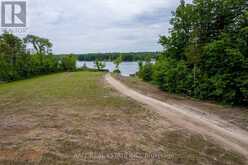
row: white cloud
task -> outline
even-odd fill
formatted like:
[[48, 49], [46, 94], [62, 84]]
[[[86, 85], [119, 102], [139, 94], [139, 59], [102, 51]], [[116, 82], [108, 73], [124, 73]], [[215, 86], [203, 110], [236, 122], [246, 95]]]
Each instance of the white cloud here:
[[175, 3], [174, 4], [172, 0], [127, 0], [123, 1], [119, 0], [107, 0], [103, 1], [106, 7], [107, 7], [114, 13], [112, 14], [118, 15], [120, 19], [127, 18], [140, 14], [141, 14], [144, 12], [152, 11], [157, 9], [158, 8], [165, 8], [170, 9]]
[[81, 0], [83, 1], [77, 0], [29, 0], [29, 7], [30, 33], [51, 39], [54, 45], [54, 53], [70, 53], [103, 52], [126, 51], [155, 51], [162, 48], [157, 43], [159, 35], [168, 33], [170, 12], [175, 9], [180, 0]]

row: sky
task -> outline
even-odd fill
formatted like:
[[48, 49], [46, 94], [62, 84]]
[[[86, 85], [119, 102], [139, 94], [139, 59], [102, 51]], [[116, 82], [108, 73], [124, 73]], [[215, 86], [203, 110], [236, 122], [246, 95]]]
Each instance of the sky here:
[[158, 44], [159, 36], [168, 34], [169, 25], [169, 21], [171, 17], [171, 11], [174, 11], [181, 0], [28, 0], [28, 12], [29, 28], [28, 33], [47, 38], [51, 40], [53, 44], [53, 52], [58, 54], [61, 53], [86, 53], [109, 52], [127, 52], [150, 51], [158, 51], [163, 48]]

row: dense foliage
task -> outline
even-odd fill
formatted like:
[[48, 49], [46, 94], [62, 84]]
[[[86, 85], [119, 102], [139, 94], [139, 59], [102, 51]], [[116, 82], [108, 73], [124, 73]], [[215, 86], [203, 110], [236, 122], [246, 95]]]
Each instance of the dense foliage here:
[[69, 56], [64, 56], [61, 61], [61, 66], [62, 70], [67, 71], [75, 71], [76, 69], [76, 61], [77, 61], [76, 57], [72, 55], [67, 55]]
[[165, 50], [158, 59], [155, 65], [146, 67], [150, 75], [140, 76], [144, 79], [158, 84], [164, 90], [175, 93], [183, 94], [202, 99], [214, 100], [230, 104], [248, 104], [248, 5], [247, 0], [194, 0], [192, 4], [187, 4], [182, 0], [181, 3], [173, 14], [171, 21], [172, 29], [171, 27], [169, 36], [161, 36], [160, 41]]
[[[25, 79], [33, 76], [64, 71], [70, 71], [75, 70], [76, 59], [73, 57], [67, 56], [69, 57], [64, 57], [60, 59], [55, 56], [51, 55], [51, 49], [52, 45], [48, 39], [46, 39], [31, 35], [29, 35], [23, 39], [21, 39], [9, 33], [3, 33], [0, 37], [0, 81], [8, 82], [21, 79]], [[26, 49], [28, 44], [31, 44], [35, 50], [34, 54], [30, 52], [30, 49]]]

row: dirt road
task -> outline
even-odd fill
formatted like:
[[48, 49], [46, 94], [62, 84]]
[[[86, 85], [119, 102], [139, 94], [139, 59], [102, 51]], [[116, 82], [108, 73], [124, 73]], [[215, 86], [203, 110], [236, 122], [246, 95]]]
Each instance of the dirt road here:
[[112, 86], [118, 91], [124, 95], [129, 97], [143, 104], [152, 110], [154, 110], [160, 114], [164, 116], [169, 120], [179, 126], [184, 128], [198, 133], [204, 136], [209, 137], [213, 140], [215, 140], [218, 144], [222, 144], [225, 148], [238, 152], [243, 155], [248, 159], [248, 132], [245, 131], [223, 120], [222, 120], [215, 116], [205, 116], [184, 107], [177, 105], [175, 105], [160, 101], [156, 99], [146, 96], [135, 91], [131, 89], [112, 77], [110, 74], [107, 74], [105, 78], [108, 83]]

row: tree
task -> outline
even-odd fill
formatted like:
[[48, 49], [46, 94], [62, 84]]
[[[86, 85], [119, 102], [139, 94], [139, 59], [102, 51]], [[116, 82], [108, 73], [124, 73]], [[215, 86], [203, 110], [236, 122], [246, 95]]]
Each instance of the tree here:
[[52, 44], [48, 39], [39, 37], [34, 35], [28, 35], [24, 38], [24, 42], [27, 44], [32, 44], [33, 47], [38, 54], [49, 54], [49, 52], [50, 52], [53, 45]]
[[139, 69], [138, 76], [144, 80], [145, 81], [150, 81], [152, 80], [153, 72], [153, 64], [151, 62], [151, 56], [149, 55], [148, 54], [145, 58], [145, 63], [143, 62], [139, 62]]
[[[57, 72], [62, 71], [74, 71], [76, 68], [75, 63], [76, 65], [76, 59], [74, 56], [70, 56], [64, 57], [61, 61], [61, 59], [49, 53], [48, 55], [44, 56], [43, 51], [52, 45], [47, 42], [49, 44], [44, 44], [39, 49], [37, 46], [37, 50], [42, 53], [31, 54], [28, 51], [26, 46], [25, 48], [24, 40], [12, 34], [8, 33], [3, 33], [0, 37], [0, 81], [8, 82], [16, 80], [25, 79], [33, 76]], [[42, 40], [43, 43], [46, 40]], [[40, 37], [35, 37], [38, 38]]]
[[12, 64], [12, 66], [16, 65], [17, 58], [21, 55], [25, 53], [25, 48], [23, 43], [22, 40], [10, 33], [4, 32], [0, 37], [0, 48], [1, 56], [3, 56], [8, 62]]
[[96, 58], [95, 65], [99, 72], [100, 71], [101, 71], [105, 68], [106, 64], [103, 62], [97, 59]]
[[243, 102], [240, 100], [244, 100], [247, 94], [243, 93], [241, 88], [247, 88], [247, 84], [241, 83], [241, 79], [243, 82], [247, 82], [247, 73], [248, 63], [246, 63], [247, 59], [245, 57], [240, 51], [239, 49], [235, 48], [229, 39], [229, 35], [223, 35], [221, 39], [210, 43], [205, 46], [203, 52], [201, 69], [209, 78], [212, 83], [212, 87], [209, 91], [209, 95], [207, 97], [211, 97], [217, 100], [224, 100], [224, 102], [233, 103], [238, 103]]
[[190, 37], [190, 33], [192, 30], [193, 20], [195, 19], [194, 16], [193, 5], [189, 4], [186, 5], [184, 0], [181, 0], [181, 2], [176, 11], [176, 12], [171, 13], [173, 14], [173, 18], [171, 19], [170, 23], [172, 27], [170, 30], [170, 35], [168, 36], [161, 36], [159, 42], [164, 48], [168, 52], [166, 55], [179, 60], [181, 59], [185, 59], [184, 50]]
[[121, 73], [120, 68], [119, 70], [119, 65], [122, 63], [123, 59], [122, 55], [121, 55], [116, 59], [115, 59], [113, 63], [116, 65], [115, 68], [114, 73]]
[[[164, 90], [171, 92], [185, 94], [202, 99], [214, 100], [230, 104], [248, 104], [248, 57], [247, 53], [248, 37], [248, 11], [247, 0], [194, 0], [192, 4], [187, 4], [182, 0], [181, 3], [173, 14], [171, 21], [171, 27], [169, 36], [160, 36], [160, 42], [164, 48], [164, 52], [160, 56], [153, 68], [152, 77], [152, 81], [158, 84]], [[142, 66], [143, 71], [146, 66]], [[147, 69], [146, 73], [150, 73]]]
[[68, 55], [70, 56], [64, 56], [61, 61], [62, 65], [62, 69], [65, 71], [75, 71], [76, 69], [76, 57], [72, 55]]

